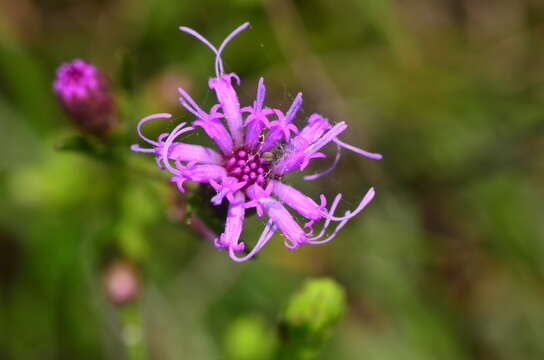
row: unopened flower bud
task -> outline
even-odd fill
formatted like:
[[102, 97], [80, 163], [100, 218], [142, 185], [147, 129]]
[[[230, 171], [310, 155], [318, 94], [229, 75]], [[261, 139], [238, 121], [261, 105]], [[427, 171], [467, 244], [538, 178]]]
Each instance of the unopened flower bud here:
[[128, 262], [116, 260], [108, 267], [104, 276], [104, 285], [107, 295], [111, 301], [117, 304], [124, 304], [134, 299], [138, 294], [140, 285], [136, 269]]
[[224, 351], [226, 359], [233, 360], [266, 360], [272, 357], [276, 339], [273, 335], [273, 330], [267, 326], [265, 320], [257, 316], [251, 315], [244, 315], [235, 319], [226, 329], [224, 340]]
[[326, 340], [330, 335], [333, 328], [344, 312], [346, 304], [344, 289], [335, 281], [329, 278], [321, 278], [309, 280], [300, 291], [295, 294], [290, 300], [283, 314], [283, 324], [286, 331], [286, 335], [289, 340], [309, 344], [317, 345]]
[[56, 78], [53, 84], [53, 88], [62, 105], [67, 113], [74, 121], [78, 127], [87, 132], [102, 136], [106, 135], [117, 124], [114, 102], [106, 76], [93, 65], [81, 59], [77, 59], [63, 64], [56, 70]]

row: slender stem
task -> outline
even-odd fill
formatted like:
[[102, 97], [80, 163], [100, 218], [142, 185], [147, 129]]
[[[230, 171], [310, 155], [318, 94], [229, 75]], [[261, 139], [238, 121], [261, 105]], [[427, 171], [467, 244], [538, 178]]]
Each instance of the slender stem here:
[[125, 305], [120, 308], [120, 312], [122, 329], [122, 337], [126, 352], [126, 356], [128, 360], [142, 360], [146, 359], [146, 347], [144, 341], [144, 332], [143, 319], [140, 302], [136, 301]]

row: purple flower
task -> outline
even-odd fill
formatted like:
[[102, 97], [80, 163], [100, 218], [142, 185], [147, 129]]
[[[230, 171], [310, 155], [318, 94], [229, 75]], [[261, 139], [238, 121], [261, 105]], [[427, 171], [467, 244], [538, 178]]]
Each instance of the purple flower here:
[[[364, 209], [374, 196], [374, 188], [369, 189], [356, 208], [339, 216], [334, 214], [341, 199], [341, 194], [336, 195], [329, 207], [323, 194], [317, 202], [296, 189], [282, 182], [283, 176], [291, 172], [304, 169], [312, 159], [327, 157], [321, 151], [327, 144], [336, 143], [337, 153], [331, 168], [320, 173], [306, 176], [307, 181], [316, 179], [333, 170], [340, 157], [340, 149], [344, 148], [373, 159], [381, 159], [381, 155], [367, 152], [339, 140], [338, 136], [348, 128], [344, 121], [333, 125], [319, 114], [313, 114], [308, 118], [305, 126], [300, 129], [292, 123], [302, 103], [302, 93], [297, 95], [287, 112], [264, 106], [265, 88], [263, 78], [259, 80], [256, 97], [252, 106], [241, 107], [234, 86], [241, 84], [237, 74], [225, 74], [221, 57], [222, 51], [231, 39], [248, 27], [250, 23], [244, 23], [232, 32], [218, 48], [192, 29], [180, 26], [181, 31], [191, 34], [209, 47], [215, 54], [215, 76], [209, 80], [209, 87], [215, 92], [218, 103], [208, 111], [203, 110], [183, 89], [179, 89], [181, 105], [196, 117], [191, 125], [182, 122], [170, 132], [160, 135], [156, 141], [146, 138], [141, 131], [142, 125], [151, 119], [170, 118], [170, 114], [155, 114], [142, 119], [137, 126], [138, 134], [153, 148], [143, 148], [138, 145], [131, 146], [133, 151], [152, 153], [156, 155], [158, 165], [172, 174], [171, 180], [177, 184], [180, 191], [184, 193], [183, 182], [188, 181], [210, 184], [217, 193], [211, 200], [213, 205], [219, 205], [225, 201], [229, 204], [224, 231], [214, 242], [216, 247], [226, 249], [232, 259], [239, 262], [249, 259], [262, 248], [278, 229], [285, 238], [284, 245], [292, 251], [302, 244], [321, 244], [330, 241], [346, 223]], [[258, 216], [268, 218], [263, 232], [250, 251], [240, 239], [247, 208], [255, 208]], [[217, 145], [219, 151], [196, 145], [187, 144], [177, 140], [181, 135], [192, 131], [200, 126]], [[308, 221], [302, 226], [296, 221], [289, 208]], [[314, 234], [314, 226], [319, 222], [323, 222], [319, 234]], [[327, 235], [330, 223], [336, 223], [334, 229]]]
[[84, 130], [99, 135], [104, 135], [115, 125], [116, 121], [114, 106], [107, 79], [96, 67], [80, 59], [76, 59], [72, 61], [63, 64], [56, 70], [56, 78], [53, 84], [54, 91], [59, 99], [65, 110], [72, 118], [79, 127]]

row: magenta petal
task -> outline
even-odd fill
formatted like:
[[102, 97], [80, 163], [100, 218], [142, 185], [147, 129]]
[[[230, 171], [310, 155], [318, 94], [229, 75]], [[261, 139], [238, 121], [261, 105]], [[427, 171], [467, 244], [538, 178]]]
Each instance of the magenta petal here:
[[302, 94], [300, 91], [296, 96], [287, 113], [285, 116], [284, 121], [287, 124], [291, 123], [294, 119], [296, 115], [302, 104]]
[[326, 131], [331, 128], [331, 126], [327, 119], [323, 118], [320, 114], [312, 114], [308, 119], [307, 124], [301, 131], [299, 135], [304, 138], [310, 143], [317, 141], [324, 133]]
[[228, 127], [234, 141], [235, 146], [240, 146], [243, 141], [243, 125], [238, 97], [234, 89], [231, 84], [231, 75], [223, 75], [220, 77], [210, 79], [209, 84], [210, 88], [214, 90], [216, 93], [217, 98], [222, 107]]
[[221, 165], [223, 161], [223, 157], [215, 151], [209, 148], [202, 146], [190, 144], [182, 143], [173, 143], [167, 156], [172, 159], [187, 162], [195, 162], [213, 164], [217, 165]]
[[311, 144], [302, 134], [302, 132], [289, 143], [287, 147], [287, 155], [275, 165], [273, 172], [277, 175], [283, 175], [294, 170], [304, 168], [306, 167], [311, 159], [317, 157], [324, 157], [318, 151], [323, 147], [335, 139], [337, 135], [346, 130], [347, 126], [344, 122], [340, 122], [327, 131], [327, 132], [315, 140]]
[[236, 251], [242, 251], [244, 247], [244, 243], [239, 243], [239, 239], [243, 229], [243, 225], [245, 214], [244, 201], [245, 197], [241, 192], [237, 192], [234, 196], [234, 202], [230, 203], [225, 225], [225, 231], [221, 234], [219, 239], [217, 242], [220, 246]]
[[273, 174], [280, 176], [288, 173], [294, 170], [299, 168], [304, 162], [306, 155], [303, 151], [308, 148], [310, 144], [303, 138], [299, 136], [297, 136], [286, 146], [285, 155], [281, 160], [276, 163], [273, 169]]
[[260, 119], [256, 118], [252, 120], [246, 128], [245, 142], [247, 147], [251, 149], [255, 149], [260, 140], [261, 134], [266, 125]]
[[249, 149], [254, 149], [260, 140], [261, 133], [268, 121], [265, 117], [273, 112], [269, 109], [262, 109], [264, 103], [265, 93], [264, 79], [261, 77], [259, 80], [256, 98], [252, 107], [243, 108], [252, 114], [246, 119], [246, 125], [245, 144]]
[[263, 106], [266, 90], [264, 84], [264, 78], [262, 77], [259, 79], [257, 92], [256, 99], [253, 106], [255, 112], [260, 112]]
[[230, 135], [223, 125], [218, 119], [214, 118], [209, 118], [206, 120], [198, 120], [193, 122], [194, 125], [202, 127], [208, 136], [213, 140], [214, 140], [222, 152], [226, 155], [231, 154], [233, 149], [233, 141]]
[[266, 136], [264, 142], [261, 148], [261, 151], [266, 152], [272, 149], [280, 142], [285, 138], [289, 138], [290, 131], [297, 128], [290, 124], [296, 115], [302, 103], [302, 93], [298, 93], [293, 102], [286, 115], [281, 117], [278, 121], [274, 122], [273, 126], [269, 133]]
[[273, 190], [274, 194], [280, 198], [285, 203], [296, 211], [301, 215], [311, 220], [317, 221], [321, 219], [325, 214], [322, 208], [315, 202], [312, 199], [296, 189], [290, 186], [277, 181], [273, 181], [274, 186]]
[[267, 152], [271, 150], [275, 147], [282, 141], [284, 134], [283, 129], [279, 126], [275, 126], [277, 127], [272, 128], [266, 135], [264, 142], [261, 147], [261, 151], [263, 152]]
[[291, 249], [295, 248], [306, 241], [306, 237], [303, 230], [294, 219], [284, 206], [278, 201], [269, 197], [267, 198], [263, 198], [259, 200], [268, 216], [280, 230], [289, 242], [286, 246]]
[[341, 133], [347, 129], [345, 122], [340, 122], [334, 126], [323, 135], [318, 138], [314, 140], [308, 148], [303, 151], [308, 154], [313, 154], [320, 150], [323, 147], [332, 141]]
[[211, 202], [216, 206], [220, 205], [224, 198], [227, 197], [231, 203], [232, 202], [237, 201], [233, 195], [239, 191], [242, 187], [246, 185], [246, 182], [239, 182], [236, 178], [227, 176], [227, 177], [222, 178], [222, 183], [220, 184], [214, 181], [213, 179], [210, 183], [214, 189], [218, 192], [213, 198], [212, 196]]
[[216, 180], [221, 179], [226, 176], [226, 170], [221, 166], [209, 164], [204, 164], [202, 165], [189, 165], [185, 167], [180, 170], [180, 174], [187, 180], [195, 182], [207, 183], [211, 180]]

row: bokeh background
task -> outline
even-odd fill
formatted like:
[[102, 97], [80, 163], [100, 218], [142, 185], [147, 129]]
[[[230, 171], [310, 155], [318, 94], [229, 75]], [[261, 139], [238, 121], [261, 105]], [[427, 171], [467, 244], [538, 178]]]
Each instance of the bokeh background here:
[[[324, 276], [335, 280], [345, 292], [346, 312], [314, 355], [319, 359], [544, 359], [544, 240], [543, 235], [544, 125], [544, 3], [539, 0], [369, 0], [101, 1], [3, 0], [0, 11], [0, 359], [249, 359], [296, 358], [293, 352], [277, 350], [285, 340], [284, 308], [308, 279]], [[314, 112], [351, 125], [343, 140], [385, 156], [378, 162], [345, 152], [335, 172], [315, 182], [303, 182], [299, 173], [288, 181], [314, 196], [344, 192], [343, 208], [351, 208], [371, 185], [378, 191], [373, 203], [326, 246], [303, 246], [293, 253], [284, 248], [280, 237], [274, 237], [255, 260], [236, 264], [191, 229], [189, 212], [199, 213], [200, 208], [174, 190], [149, 156], [129, 152], [129, 145], [138, 141], [134, 127], [139, 119], [153, 112], [171, 112], [175, 119], [148, 125], [147, 132], [155, 135], [190, 117], [177, 102], [177, 86], [184, 86], [204, 107], [214, 103], [206, 81], [213, 72], [212, 53], [196, 40], [176, 30], [179, 25], [194, 27], [216, 44], [244, 20], [252, 24], [224, 52], [225, 69], [238, 73], [243, 81], [239, 93], [243, 105], [252, 102], [258, 78], [265, 76], [268, 104], [285, 109], [298, 91], [304, 91], [304, 103], [299, 121]], [[57, 65], [74, 58], [85, 58], [111, 78], [121, 122], [108, 142], [90, 150], [77, 144], [79, 132], [59, 105], [51, 86]], [[255, 239], [263, 223], [252, 217], [243, 238]], [[121, 305], [118, 292], [134, 299]], [[325, 168], [327, 162], [317, 162], [313, 169]]]

